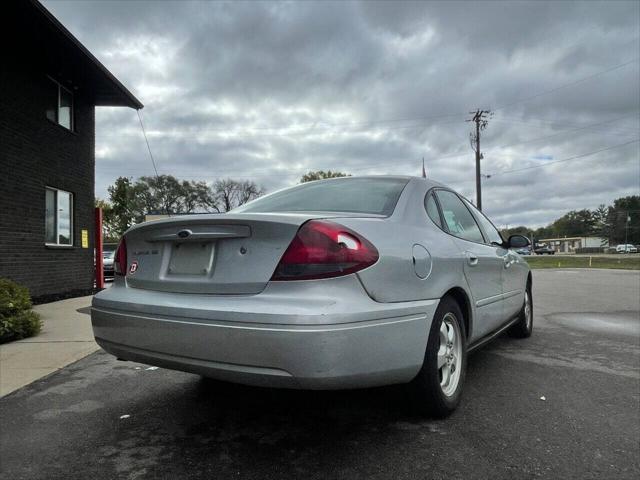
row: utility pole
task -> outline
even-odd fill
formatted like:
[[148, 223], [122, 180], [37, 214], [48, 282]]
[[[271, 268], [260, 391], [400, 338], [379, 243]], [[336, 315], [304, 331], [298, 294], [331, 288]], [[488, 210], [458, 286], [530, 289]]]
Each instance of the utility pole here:
[[480, 161], [483, 157], [480, 148], [480, 132], [486, 128], [491, 114], [491, 110], [481, 110], [479, 109], [474, 112], [470, 112], [472, 118], [465, 120], [468, 122], [475, 122], [475, 132], [470, 133], [470, 141], [472, 149], [475, 151], [476, 167], [476, 194], [477, 198], [476, 203], [478, 210], [482, 211], [481, 175]]

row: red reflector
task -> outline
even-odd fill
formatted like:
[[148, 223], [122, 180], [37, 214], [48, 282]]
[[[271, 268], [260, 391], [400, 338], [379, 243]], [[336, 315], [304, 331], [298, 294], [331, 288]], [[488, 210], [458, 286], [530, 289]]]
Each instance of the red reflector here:
[[378, 251], [369, 241], [352, 230], [340, 224], [324, 220], [313, 220], [307, 222], [300, 228], [281, 259], [271, 279], [275, 281], [292, 280], [303, 280], [327, 278], [350, 274], [373, 265], [379, 258]]
[[120, 239], [114, 258], [114, 270], [115, 274], [125, 276], [127, 271], [127, 255], [126, 242], [124, 236]]

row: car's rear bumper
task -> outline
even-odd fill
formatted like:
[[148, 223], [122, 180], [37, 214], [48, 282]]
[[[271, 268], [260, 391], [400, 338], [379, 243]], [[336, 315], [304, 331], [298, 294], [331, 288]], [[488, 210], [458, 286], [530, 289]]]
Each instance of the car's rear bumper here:
[[[422, 365], [430, 326], [437, 304], [436, 300], [390, 304], [376, 303], [366, 295], [356, 277], [326, 280], [321, 291], [292, 283], [271, 285], [259, 295], [234, 298], [144, 291], [117, 286], [102, 293], [93, 300], [92, 319], [96, 341], [107, 351], [120, 358], [246, 384], [294, 388], [323, 389], [355, 388], [411, 381]], [[336, 288], [347, 294], [333, 297], [330, 292]], [[322, 299], [322, 289], [329, 295]]]

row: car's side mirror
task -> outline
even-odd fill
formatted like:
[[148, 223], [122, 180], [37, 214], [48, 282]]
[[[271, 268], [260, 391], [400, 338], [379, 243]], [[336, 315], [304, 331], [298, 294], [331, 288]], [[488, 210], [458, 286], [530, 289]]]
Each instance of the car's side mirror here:
[[516, 234], [510, 236], [507, 242], [507, 247], [511, 249], [523, 248], [532, 245], [530, 241], [526, 236]]

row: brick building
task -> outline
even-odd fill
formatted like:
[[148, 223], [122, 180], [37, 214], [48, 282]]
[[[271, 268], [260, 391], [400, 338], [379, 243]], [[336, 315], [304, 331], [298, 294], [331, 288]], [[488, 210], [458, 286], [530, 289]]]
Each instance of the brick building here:
[[120, 106], [140, 109], [142, 105], [85, 47], [36, 0], [9, 0], [3, 3], [2, 56], [0, 71], [0, 239], [0, 277], [9, 278], [28, 287], [34, 297], [86, 291], [93, 287], [94, 259], [95, 106]]

